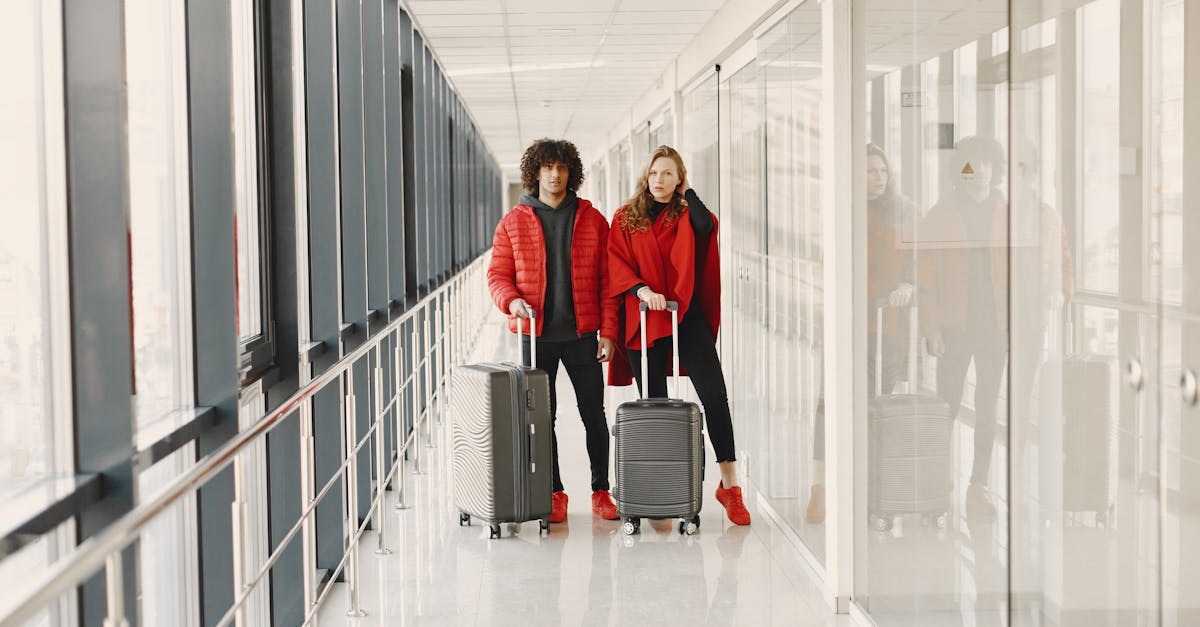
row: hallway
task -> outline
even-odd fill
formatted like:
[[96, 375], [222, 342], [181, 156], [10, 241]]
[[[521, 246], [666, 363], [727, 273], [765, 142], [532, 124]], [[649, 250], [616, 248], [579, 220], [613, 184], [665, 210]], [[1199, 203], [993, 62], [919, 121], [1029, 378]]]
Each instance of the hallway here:
[[[367, 616], [357, 619], [345, 618], [349, 592], [345, 584], [337, 584], [320, 612], [320, 625], [656, 625], [660, 624], [845, 626], [853, 624], [848, 616], [835, 616], [821, 598], [815, 578], [771, 522], [749, 503], [756, 522], [750, 527], [732, 526], [712, 496], [718, 476], [710, 458], [700, 532], [689, 539], [678, 534], [672, 521], [646, 522], [639, 536], [623, 537], [618, 523], [591, 516], [583, 432], [568, 379], [561, 376], [558, 431], [564, 483], [571, 498], [568, 522], [552, 526], [550, 535], [539, 537], [537, 523], [522, 524], [514, 537], [506, 525], [502, 539], [489, 541], [486, 526], [459, 527], [450, 483], [448, 422], [433, 422], [438, 446], [424, 449], [427, 475], [409, 476], [411, 510], [395, 511], [395, 491], [387, 495], [385, 539], [392, 555], [375, 556], [378, 537], [373, 530], [362, 538], [361, 605]], [[481, 342], [476, 361], [510, 359], [514, 347], [496, 315], [483, 335], [497, 339]]]

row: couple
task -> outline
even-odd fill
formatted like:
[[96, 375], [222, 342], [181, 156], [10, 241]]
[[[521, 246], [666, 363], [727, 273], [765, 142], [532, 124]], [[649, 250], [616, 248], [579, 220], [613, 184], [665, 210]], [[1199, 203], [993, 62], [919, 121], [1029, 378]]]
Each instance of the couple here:
[[[639, 300], [648, 303], [648, 360], [649, 397], [666, 397], [666, 372], [671, 359], [670, 318], [665, 311], [668, 299], [680, 302], [680, 364], [692, 378], [704, 408], [709, 434], [722, 477], [715, 495], [732, 523], [745, 526], [751, 522], [736, 477], [733, 431], [723, 375], [715, 347], [720, 307], [720, 284], [715, 218], [689, 185], [681, 156], [666, 145], [654, 150], [638, 180], [635, 195], [615, 213], [611, 229], [605, 217], [587, 201], [574, 195], [583, 181], [583, 167], [576, 147], [568, 141], [541, 139], [527, 149], [521, 161], [521, 183], [528, 193], [497, 225], [487, 282], [495, 304], [509, 316], [509, 330], [517, 333], [517, 317], [528, 317], [527, 307], [536, 311], [537, 362], [550, 376], [552, 425], [557, 416], [556, 377], [560, 360], [573, 384], [585, 430], [591, 470], [592, 513], [613, 521], [619, 516], [609, 493], [609, 433], [604, 407], [603, 362], [610, 362], [609, 384], [626, 386], [641, 376]], [[556, 435], [552, 434], [553, 487], [551, 524], [566, 520], [568, 499], [561, 482]], [[530, 346], [527, 336], [523, 344], [524, 360], [528, 365]]]

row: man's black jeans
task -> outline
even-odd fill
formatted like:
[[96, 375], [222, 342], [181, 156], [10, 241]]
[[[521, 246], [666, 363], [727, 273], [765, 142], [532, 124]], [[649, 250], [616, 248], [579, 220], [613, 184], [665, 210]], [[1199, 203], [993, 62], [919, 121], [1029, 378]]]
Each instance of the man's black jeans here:
[[[602, 365], [597, 361], [598, 341], [596, 335], [588, 335], [573, 341], [537, 341], [537, 367], [546, 371], [549, 378], [552, 426], [556, 423], [557, 411], [556, 377], [560, 361], [571, 380], [577, 400], [579, 412], [586, 432], [586, 442], [591, 468], [591, 486], [593, 491], [610, 489], [608, 474], [610, 437], [604, 407], [604, 383]], [[557, 438], [552, 428], [552, 474], [554, 491], [563, 491], [559, 466]], [[522, 354], [525, 365], [530, 365], [530, 345], [528, 336], [523, 336]]]

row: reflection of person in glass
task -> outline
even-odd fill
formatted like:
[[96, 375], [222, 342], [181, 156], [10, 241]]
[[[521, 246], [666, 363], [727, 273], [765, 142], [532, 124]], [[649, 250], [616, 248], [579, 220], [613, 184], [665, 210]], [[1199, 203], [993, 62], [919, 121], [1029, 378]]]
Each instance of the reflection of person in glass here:
[[994, 443], [999, 392], [1006, 362], [1007, 258], [1007, 203], [999, 187], [1006, 167], [1003, 147], [994, 139], [978, 136], [963, 138], [956, 147], [950, 167], [953, 180], [950, 190], [931, 208], [920, 226], [921, 248], [918, 259], [919, 287], [921, 294], [920, 320], [930, 354], [938, 358], [937, 392], [948, 404], [953, 414], [960, 409], [967, 371], [973, 359], [975, 366], [974, 459], [966, 499], [967, 513], [990, 515], [996, 511], [986, 488]]
[[732, 523], [746, 526], [752, 521], [737, 483], [734, 435], [723, 372], [715, 346], [720, 320], [720, 280], [716, 219], [690, 186], [682, 158], [672, 147], [660, 146], [651, 154], [639, 180], [636, 194], [615, 213], [608, 241], [610, 279], [608, 296], [624, 298], [625, 308], [621, 339], [630, 359], [613, 359], [609, 373], [611, 385], [641, 384], [641, 338], [639, 302], [649, 305], [646, 333], [649, 390], [640, 390], [645, 397], [662, 398], [667, 396], [666, 377], [672, 351], [670, 315], [665, 312], [668, 300], [679, 302], [679, 364], [691, 379], [703, 406], [708, 432], [722, 477], [715, 495]]
[[[867, 283], [868, 301], [873, 308], [885, 302], [894, 307], [903, 307], [911, 301], [914, 292], [911, 251], [901, 249], [902, 233], [910, 230], [914, 212], [912, 202], [899, 193], [888, 155], [875, 144], [867, 144], [866, 175], [868, 208]], [[886, 317], [883, 330], [881, 391], [889, 394], [904, 372], [907, 352], [907, 325], [906, 312]], [[816, 524], [824, 521], [824, 403], [822, 398], [817, 405], [814, 429], [814, 481], [805, 515], [806, 521]], [[868, 390], [874, 395], [876, 371], [876, 326], [872, 321], [868, 326]]]

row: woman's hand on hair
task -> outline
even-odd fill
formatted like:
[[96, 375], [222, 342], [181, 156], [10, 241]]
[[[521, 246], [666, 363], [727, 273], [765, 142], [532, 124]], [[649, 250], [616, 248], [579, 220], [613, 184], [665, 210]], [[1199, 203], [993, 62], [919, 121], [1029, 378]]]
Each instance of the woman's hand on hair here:
[[686, 174], [681, 180], [677, 187], [678, 194], [684, 195], [691, 187]]

